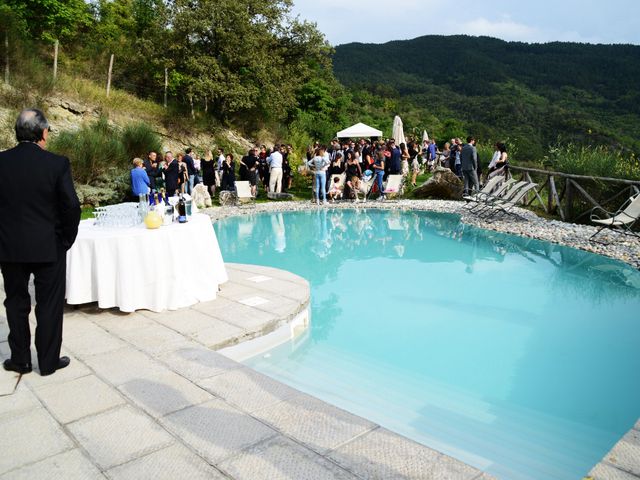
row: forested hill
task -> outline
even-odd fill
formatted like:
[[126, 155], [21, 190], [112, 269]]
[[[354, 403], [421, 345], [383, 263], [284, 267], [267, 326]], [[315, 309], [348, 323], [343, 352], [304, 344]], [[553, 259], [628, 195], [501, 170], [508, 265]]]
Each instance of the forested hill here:
[[[495, 139], [507, 137], [517, 140], [521, 148], [543, 152], [546, 146], [558, 140], [602, 143], [640, 151], [640, 46], [626, 45], [598, 45], [567, 43], [530, 44], [504, 41], [487, 37], [453, 36], [424, 36], [413, 40], [374, 44], [353, 43], [337, 46], [333, 60], [335, 74], [341, 82], [353, 89], [370, 92], [384, 97], [401, 99], [398, 108], [417, 109], [424, 115], [431, 115], [434, 129], [444, 135], [457, 128]], [[414, 109], [408, 116], [417, 115]]]

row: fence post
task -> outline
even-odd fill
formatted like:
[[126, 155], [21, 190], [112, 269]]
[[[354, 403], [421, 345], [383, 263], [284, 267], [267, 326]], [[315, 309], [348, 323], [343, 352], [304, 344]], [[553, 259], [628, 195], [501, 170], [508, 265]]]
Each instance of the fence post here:
[[164, 73], [165, 73], [164, 90], [164, 108], [167, 108], [167, 101], [168, 81], [168, 70], [165, 66]]
[[567, 177], [565, 187], [565, 192], [566, 204], [565, 211], [566, 217], [569, 221], [573, 220], [573, 209], [574, 193], [571, 179]]
[[111, 54], [110, 59], [108, 74], [108, 79], [107, 83], [106, 96], [109, 97], [111, 84], [112, 69], [114, 60], [114, 54]]
[[548, 179], [549, 181], [549, 192], [548, 196], [547, 203], [548, 212], [550, 213], [553, 211], [554, 191], [555, 190], [554, 179], [553, 175], [550, 175]]
[[53, 78], [54, 82], [56, 81], [57, 77], [58, 55], [59, 45], [59, 42], [56, 38], [54, 46], [54, 55], [53, 74]]

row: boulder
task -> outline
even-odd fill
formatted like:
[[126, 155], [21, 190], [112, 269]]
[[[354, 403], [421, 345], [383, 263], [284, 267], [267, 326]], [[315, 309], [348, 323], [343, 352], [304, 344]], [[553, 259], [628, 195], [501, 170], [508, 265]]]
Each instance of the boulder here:
[[441, 167], [437, 167], [432, 177], [420, 186], [413, 190], [413, 195], [417, 198], [430, 198], [452, 200], [460, 200], [462, 197], [464, 186], [462, 181], [449, 169]]
[[232, 191], [221, 191], [219, 195], [219, 201], [221, 206], [231, 206], [236, 205], [237, 201], [237, 197], [236, 192]]

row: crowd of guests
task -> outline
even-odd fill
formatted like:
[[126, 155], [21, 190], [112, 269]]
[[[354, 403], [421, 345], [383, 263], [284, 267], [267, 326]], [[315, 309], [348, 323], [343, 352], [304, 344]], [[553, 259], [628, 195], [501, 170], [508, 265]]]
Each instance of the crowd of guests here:
[[238, 175], [240, 181], [248, 181], [251, 187], [251, 193], [255, 198], [260, 184], [266, 192], [283, 193], [292, 187], [293, 172], [289, 161], [293, 146], [282, 144], [269, 149], [265, 145], [251, 148], [237, 163], [233, 153], [225, 152], [223, 148], [218, 148], [216, 157], [210, 149], [201, 156], [190, 148], [186, 149], [184, 153], [178, 153], [174, 156], [173, 152], [167, 150], [163, 155], [151, 150], [145, 159], [134, 158], [131, 174], [131, 189], [133, 197], [137, 198], [141, 194], [164, 190], [171, 195], [176, 192], [191, 194], [196, 184], [203, 183], [212, 197], [219, 191], [235, 191], [235, 184]]
[[[345, 174], [344, 198], [357, 200], [360, 182], [370, 174], [374, 177], [376, 188], [381, 199], [385, 199], [383, 183], [389, 175], [403, 175], [415, 187], [419, 173], [439, 167], [448, 168], [464, 182], [466, 194], [473, 189], [478, 190], [482, 171], [474, 137], [468, 137], [465, 144], [457, 137], [445, 143], [442, 149], [438, 147], [435, 139], [425, 140], [421, 143], [410, 139], [405, 143], [396, 144], [395, 139], [384, 141], [372, 141], [365, 139], [341, 142], [335, 138], [327, 148], [317, 143], [308, 148], [306, 165], [314, 174], [314, 195], [317, 203], [327, 203], [327, 196], [331, 197], [335, 189], [331, 179], [336, 175]], [[497, 143], [494, 155], [488, 168], [490, 175], [503, 170], [507, 164], [507, 153], [504, 143]]]
[[[316, 143], [308, 148], [302, 172], [309, 171], [313, 174], [314, 196], [317, 203], [327, 202], [327, 198], [338, 193], [338, 185], [332, 185], [332, 176], [345, 174], [344, 191], [339, 192], [344, 198], [357, 200], [363, 179], [372, 178], [381, 199], [385, 199], [383, 183], [389, 175], [403, 175], [410, 184], [415, 186], [419, 173], [439, 167], [448, 168], [464, 182], [465, 193], [478, 189], [483, 173], [474, 138], [469, 136], [464, 144], [459, 138], [453, 138], [440, 149], [434, 138], [420, 143], [409, 138], [407, 143], [396, 144], [395, 140], [377, 141], [365, 139], [342, 141], [335, 139], [327, 147]], [[249, 182], [252, 196], [257, 196], [260, 185], [265, 192], [282, 193], [291, 189], [294, 172], [290, 164], [293, 149], [291, 145], [281, 144], [269, 149], [264, 145], [253, 147], [237, 162], [233, 154], [219, 147], [215, 156], [210, 149], [201, 156], [190, 148], [175, 155], [167, 150], [162, 157], [158, 152], [150, 151], [145, 159], [134, 159], [134, 167], [131, 172], [131, 183], [133, 196], [163, 189], [170, 194], [177, 192], [191, 194], [196, 184], [203, 183], [212, 197], [219, 191], [234, 191], [236, 179]], [[508, 155], [504, 143], [496, 143], [493, 157], [488, 165], [487, 178], [497, 174], [502, 174], [508, 166]]]

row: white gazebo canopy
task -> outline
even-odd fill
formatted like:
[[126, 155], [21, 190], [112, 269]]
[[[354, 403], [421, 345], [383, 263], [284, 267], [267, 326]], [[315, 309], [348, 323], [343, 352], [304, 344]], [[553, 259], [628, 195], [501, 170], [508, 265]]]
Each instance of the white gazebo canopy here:
[[382, 131], [376, 129], [368, 126], [362, 123], [358, 123], [337, 133], [337, 138], [359, 138], [378, 137], [382, 137]]

